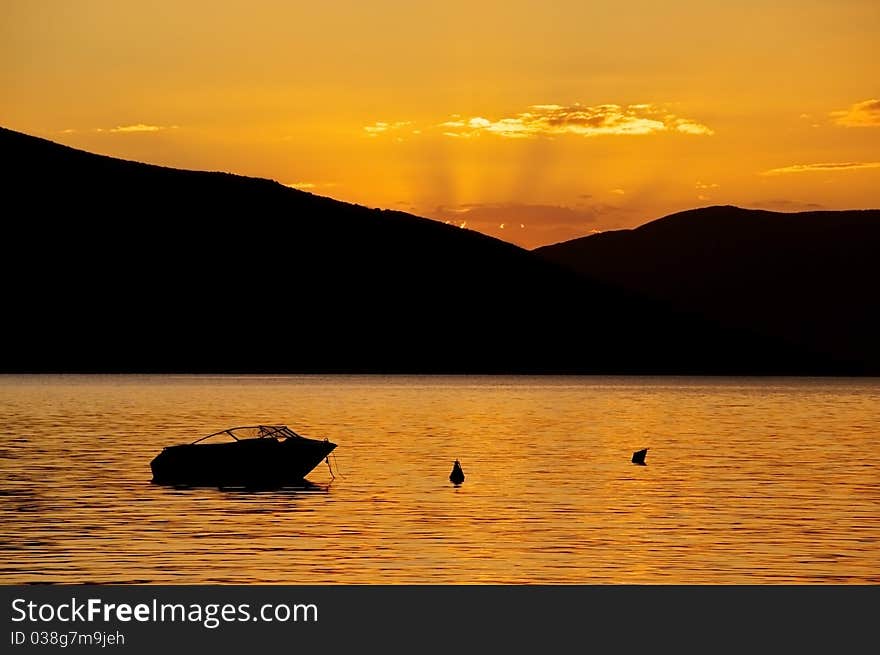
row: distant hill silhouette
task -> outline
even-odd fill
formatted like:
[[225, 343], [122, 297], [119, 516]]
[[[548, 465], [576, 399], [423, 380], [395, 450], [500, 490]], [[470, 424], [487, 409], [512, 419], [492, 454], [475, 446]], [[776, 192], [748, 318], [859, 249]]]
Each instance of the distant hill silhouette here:
[[0, 145], [5, 171], [4, 328], [0, 366], [4, 371], [251, 372], [452, 372], [681, 373], [805, 373], [840, 372], [839, 361], [822, 353], [812, 355], [775, 340], [666, 308], [662, 303], [616, 287], [618, 280], [591, 280], [537, 254], [474, 232], [398, 212], [369, 209], [294, 190], [272, 181], [219, 173], [184, 171], [95, 155], [0, 128]]
[[880, 210], [785, 213], [717, 206], [677, 213], [633, 229], [606, 232], [536, 249], [535, 253], [590, 278], [649, 297], [711, 321], [779, 339], [809, 352], [808, 358], [818, 361], [832, 361], [842, 370], [880, 375]]

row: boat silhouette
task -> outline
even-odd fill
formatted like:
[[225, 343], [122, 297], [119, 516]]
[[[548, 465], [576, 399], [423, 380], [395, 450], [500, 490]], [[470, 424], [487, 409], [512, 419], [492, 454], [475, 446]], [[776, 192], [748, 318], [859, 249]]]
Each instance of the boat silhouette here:
[[[189, 486], [235, 486], [260, 487], [302, 484], [309, 473], [337, 447], [327, 439], [322, 440], [303, 437], [285, 425], [258, 425], [228, 428], [202, 437], [190, 443], [165, 447], [150, 463], [154, 481], [158, 484]], [[232, 441], [217, 443], [203, 443], [209, 439], [223, 436], [230, 437]]]

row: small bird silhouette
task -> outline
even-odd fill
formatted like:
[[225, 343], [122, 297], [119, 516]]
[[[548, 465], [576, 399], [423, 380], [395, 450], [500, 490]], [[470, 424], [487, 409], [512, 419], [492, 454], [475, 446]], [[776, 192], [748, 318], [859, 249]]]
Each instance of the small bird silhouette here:
[[461, 467], [460, 463], [458, 459], [455, 459], [452, 471], [450, 474], [449, 479], [453, 484], [458, 485], [464, 482], [465, 476]]
[[642, 465], [646, 465], [645, 460], [648, 450], [647, 448], [634, 452], [632, 458], [632, 463]]

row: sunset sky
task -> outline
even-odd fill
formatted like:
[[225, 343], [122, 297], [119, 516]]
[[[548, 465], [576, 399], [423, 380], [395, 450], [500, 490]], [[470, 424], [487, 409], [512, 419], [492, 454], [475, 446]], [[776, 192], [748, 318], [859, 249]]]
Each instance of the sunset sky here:
[[298, 2], [287, 0], [155, 0], [145, 4], [112, 0], [1, 0], [0, 5], [0, 125], [95, 152], [164, 165], [266, 177], [319, 194], [374, 207], [394, 208], [449, 221], [531, 247], [616, 227], [633, 226], [677, 210], [719, 203], [782, 210], [880, 207], [880, 3], [875, 0], [686, 0], [654, 1], [519, 0], [424, 3], [400, 0]]

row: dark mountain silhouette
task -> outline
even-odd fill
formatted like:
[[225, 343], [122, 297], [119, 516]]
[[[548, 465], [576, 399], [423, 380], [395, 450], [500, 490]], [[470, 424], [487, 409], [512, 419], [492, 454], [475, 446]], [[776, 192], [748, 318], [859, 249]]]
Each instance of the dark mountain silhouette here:
[[835, 360], [804, 353], [772, 340], [668, 310], [661, 303], [576, 274], [531, 252], [480, 234], [398, 212], [369, 209], [294, 190], [272, 181], [228, 174], [178, 170], [95, 155], [0, 128], [0, 149], [4, 162], [4, 308], [3, 371], [239, 371], [685, 373], [789, 373], [837, 371]]
[[784, 213], [717, 206], [676, 213], [631, 230], [611, 231], [536, 249], [535, 253], [590, 278], [637, 293], [717, 323], [781, 340], [809, 352], [808, 359], [834, 362], [837, 368], [855, 373], [880, 374], [880, 258], [880, 210]]

